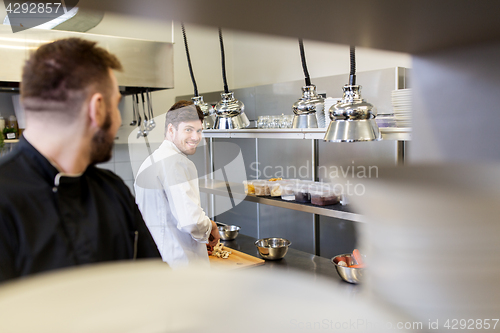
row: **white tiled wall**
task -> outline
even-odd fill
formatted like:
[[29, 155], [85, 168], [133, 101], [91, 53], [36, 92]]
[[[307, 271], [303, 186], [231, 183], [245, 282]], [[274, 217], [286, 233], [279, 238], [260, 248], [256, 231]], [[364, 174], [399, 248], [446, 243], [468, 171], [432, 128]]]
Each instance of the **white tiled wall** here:
[[157, 124], [156, 128], [148, 134], [147, 138], [141, 137], [137, 137], [137, 127], [129, 125], [133, 119], [132, 112], [132, 96], [124, 96], [121, 101], [119, 107], [122, 119], [122, 124], [117, 133], [113, 150], [112, 157], [108, 162], [96, 165], [101, 168], [110, 170], [122, 178], [133, 194], [135, 195], [133, 187], [134, 179], [134, 175], [142, 163], [148, 156], [153, 151], [160, 145], [163, 139], [163, 130], [164, 114], [161, 114], [161, 110], [157, 110], [155, 120]]
[[131, 162], [129, 155], [129, 149], [128, 144], [115, 144], [113, 149], [113, 153], [112, 158], [107, 162], [96, 165], [100, 168], [106, 169], [112, 171], [122, 178], [133, 194], [134, 194], [133, 183], [134, 185], [134, 179]]

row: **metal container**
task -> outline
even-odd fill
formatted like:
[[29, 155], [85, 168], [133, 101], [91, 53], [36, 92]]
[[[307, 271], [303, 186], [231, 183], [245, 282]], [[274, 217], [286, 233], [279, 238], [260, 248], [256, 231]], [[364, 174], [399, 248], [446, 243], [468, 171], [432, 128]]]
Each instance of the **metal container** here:
[[217, 223], [218, 228], [221, 239], [222, 240], [226, 241], [233, 240], [237, 237], [241, 228], [239, 226], [233, 225], [226, 225]]
[[347, 267], [338, 265], [338, 261], [344, 261], [348, 266], [352, 265], [357, 264], [351, 253], [338, 255], [332, 258], [331, 261], [334, 264], [337, 271], [341, 278], [345, 281], [353, 284], [357, 284], [362, 281], [364, 272], [364, 268], [359, 268]]
[[291, 243], [290, 241], [283, 238], [264, 238], [258, 240], [254, 243], [257, 248], [259, 252], [260, 256], [267, 260], [275, 260], [282, 259], [286, 254]]

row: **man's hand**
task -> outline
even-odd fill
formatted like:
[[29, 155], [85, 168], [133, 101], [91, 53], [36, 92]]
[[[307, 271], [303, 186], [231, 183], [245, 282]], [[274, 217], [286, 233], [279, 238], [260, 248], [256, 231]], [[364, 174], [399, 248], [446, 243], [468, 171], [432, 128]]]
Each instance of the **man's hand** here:
[[206, 244], [207, 250], [209, 256], [212, 255], [212, 254], [214, 247], [209, 245], [210, 244]]
[[213, 247], [214, 246], [219, 242], [220, 236], [217, 225], [216, 224], [214, 221], [211, 221], [212, 225], [212, 228], [211, 233], [209, 237], [209, 240], [208, 244]]

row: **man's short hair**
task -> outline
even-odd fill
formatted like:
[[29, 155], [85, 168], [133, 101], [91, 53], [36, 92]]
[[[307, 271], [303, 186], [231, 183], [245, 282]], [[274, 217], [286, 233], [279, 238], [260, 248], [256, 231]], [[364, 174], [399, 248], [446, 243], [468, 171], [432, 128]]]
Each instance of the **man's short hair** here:
[[71, 119], [81, 108], [82, 104], [96, 92], [101, 92], [104, 97], [105, 103], [109, 103], [112, 91], [112, 82], [109, 73], [109, 69], [122, 70], [122, 66], [117, 57], [104, 49], [96, 46], [96, 42], [86, 40], [78, 38], [68, 38], [42, 45], [31, 55], [24, 65], [21, 86], [21, 98], [26, 111], [37, 112], [49, 111], [68, 115]]
[[[203, 113], [198, 105], [194, 105], [192, 101], [181, 100], [172, 105], [170, 109], [166, 112], [165, 129], [165, 134], [167, 133], [168, 125], [172, 124], [177, 131], [178, 125], [182, 122], [186, 122], [196, 120], [196, 116], [202, 123], [204, 118]], [[195, 115], [191, 112], [189, 112], [191, 108], [184, 108], [193, 104], [195, 108], [198, 115]]]

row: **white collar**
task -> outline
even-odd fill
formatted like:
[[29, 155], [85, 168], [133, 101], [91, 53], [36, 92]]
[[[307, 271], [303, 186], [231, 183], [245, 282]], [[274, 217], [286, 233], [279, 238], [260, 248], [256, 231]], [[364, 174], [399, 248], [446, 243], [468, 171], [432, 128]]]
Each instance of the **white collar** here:
[[186, 154], [183, 153], [172, 141], [165, 139], [161, 146], [165, 146], [164, 145], [173, 149], [177, 152], [187, 157]]

